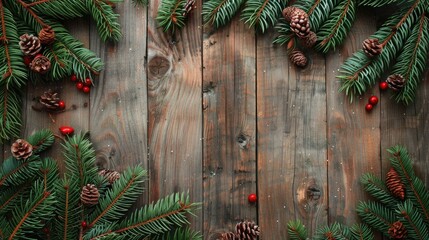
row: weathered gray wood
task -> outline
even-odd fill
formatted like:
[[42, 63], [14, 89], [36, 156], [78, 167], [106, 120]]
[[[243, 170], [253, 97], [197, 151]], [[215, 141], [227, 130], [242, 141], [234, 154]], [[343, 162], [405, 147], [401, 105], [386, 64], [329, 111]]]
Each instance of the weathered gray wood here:
[[[157, 11], [161, 1], [157, 0], [150, 2], [149, 8], [148, 35], [148, 113], [149, 119], [148, 137], [150, 180], [150, 199], [155, 200], [175, 192], [189, 191], [192, 202], [202, 202], [202, 197], [202, 97], [201, 88], [202, 84], [201, 47], [202, 32], [200, 11], [193, 11], [184, 28], [173, 35], [169, 33], [164, 33], [156, 21]], [[193, 220], [194, 229], [202, 229], [202, 214], [201, 210]], [[201, 9], [201, 2], [197, 1], [197, 9]]]
[[289, 63], [285, 47], [273, 47], [271, 43], [274, 36], [271, 32], [257, 39], [257, 105], [258, 127], [258, 180], [259, 208], [259, 221], [264, 239], [284, 239], [286, 235], [286, 225], [290, 220], [301, 219], [309, 228], [311, 234], [318, 225], [326, 223], [327, 188], [326, 149], [326, 103], [324, 59], [316, 54], [309, 56], [311, 60], [309, 65], [304, 69], [299, 69]]
[[237, 17], [232, 23], [218, 30], [206, 29], [203, 44], [203, 87], [204, 143], [204, 166], [203, 171], [204, 193], [204, 239], [218, 239], [219, 233], [233, 230], [236, 223], [243, 219], [257, 221], [257, 205], [248, 203], [247, 196], [251, 193], [256, 193], [256, 97], [255, 42], [254, 33]]
[[338, 93], [338, 89], [340, 84], [336, 77], [339, 74], [337, 70], [341, 65], [343, 61], [356, 51], [361, 48], [362, 41], [372, 34], [376, 29], [375, 18], [371, 13], [362, 11], [358, 15], [357, 19], [344, 45], [334, 52], [327, 55], [326, 60], [327, 107], [328, 129], [328, 144], [327, 148], [328, 152], [329, 220], [331, 223], [335, 221], [346, 224], [356, 223], [358, 219], [355, 209], [359, 201], [366, 199], [367, 195], [359, 182], [361, 175], [367, 172], [371, 172], [376, 174], [380, 174], [380, 105], [376, 106], [370, 114], [366, 112], [365, 107], [369, 97], [374, 94], [378, 96], [378, 87], [376, 86], [361, 97], [356, 97], [351, 104], [348, 97], [343, 93]]

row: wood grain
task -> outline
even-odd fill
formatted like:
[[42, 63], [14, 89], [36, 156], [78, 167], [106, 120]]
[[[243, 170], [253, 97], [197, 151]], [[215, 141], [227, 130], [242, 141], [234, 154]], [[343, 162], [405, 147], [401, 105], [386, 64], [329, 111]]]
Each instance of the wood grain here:
[[331, 223], [335, 221], [346, 224], [352, 224], [356, 223], [358, 219], [355, 210], [358, 202], [364, 200], [367, 196], [359, 182], [360, 176], [367, 172], [372, 172], [378, 176], [380, 172], [380, 106], [376, 106], [370, 114], [365, 111], [365, 106], [370, 95], [378, 95], [378, 88], [376, 85], [373, 89], [369, 89], [365, 95], [355, 98], [351, 104], [348, 97], [343, 93], [338, 93], [340, 82], [335, 78], [338, 74], [337, 69], [342, 65], [343, 61], [356, 51], [361, 48], [362, 41], [375, 32], [375, 18], [368, 12], [361, 11], [344, 45], [334, 52], [327, 55], [326, 67], [328, 136], [328, 144], [327, 148], [328, 152], [329, 220]]
[[[162, 31], [155, 20], [160, 1], [156, 0], [150, 2], [149, 9], [148, 34], [148, 110], [149, 122], [148, 137], [150, 176], [150, 199], [155, 200], [175, 192], [189, 191], [192, 202], [202, 202], [202, 196], [202, 93], [201, 89], [202, 85], [201, 46], [202, 40], [201, 13], [201, 2], [197, 1], [196, 8], [189, 17], [185, 27], [174, 35]], [[201, 210], [193, 220], [193, 228], [202, 230], [202, 213]]]
[[250, 193], [256, 193], [256, 108], [255, 43], [254, 32], [249, 30], [239, 18], [235, 18], [231, 24], [215, 31], [209, 28], [205, 30], [203, 45], [203, 72], [204, 158], [203, 178], [204, 188], [204, 239], [218, 239], [219, 233], [233, 230], [236, 223], [244, 219], [257, 221], [257, 204], [249, 204], [247, 198]]
[[324, 58], [315, 54], [311, 55], [309, 65], [304, 69], [300, 69], [290, 64], [284, 47], [273, 47], [271, 43], [274, 36], [272, 32], [257, 38], [257, 81], [258, 171], [259, 216], [261, 229], [265, 229], [262, 233], [262, 239], [285, 239], [288, 221], [298, 219], [302, 220], [312, 233], [316, 227], [327, 222], [326, 209], [327, 202], [326, 155], [326, 102]]

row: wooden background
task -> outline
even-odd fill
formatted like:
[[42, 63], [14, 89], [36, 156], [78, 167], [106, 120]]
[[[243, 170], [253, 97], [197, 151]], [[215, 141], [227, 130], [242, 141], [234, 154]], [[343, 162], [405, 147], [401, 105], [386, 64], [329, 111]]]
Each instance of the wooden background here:
[[[289, 220], [300, 219], [313, 231], [319, 225], [335, 221], [350, 224], [356, 222], [355, 205], [366, 196], [358, 181], [362, 174], [368, 172], [384, 175], [388, 169], [386, 148], [398, 144], [405, 145], [413, 156], [418, 173], [429, 185], [429, 149], [427, 145], [429, 138], [429, 84], [429, 74], [420, 86], [415, 103], [407, 107], [395, 103], [390, 98], [391, 92], [381, 92], [376, 86], [351, 104], [338, 89], [337, 71], [342, 62], [361, 46], [361, 42], [376, 30], [377, 20], [372, 12], [360, 11], [358, 18], [345, 44], [326, 56], [309, 52], [310, 64], [304, 69], [296, 69], [289, 62], [284, 48], [271, 44], [276, 33], [272, 29], [264, 34], [256, 33], [236, 17], [230, 25], [216, 31], [202, 27], [201, 1], [197, 1], [197, 8], [192, 13], [186, 27], [174, 36], [162, 32], [155, 19], [160, 0], [152, 0], [148, 8], [136, 7], [128, 0], [117, 6], [124, 37], [118, 44], [102, 43], [97, 35], [95, 25], [85, 18], [69, 25], [70, 32], [105, 61], [105, 69], [97, 80], [90, 94], [79, 92], [69, 80], [52, 85], [30, 85], [27, 90], [24, 111], [23, 137], [38, 129], [49, 128], [57, 132], [60, 126], [71, 125], [78, 131], [90, 130], [97, 152], [97, 162], [101, 166], [121, 171], [128, 166], [140, 163], [150, 171], [146, 192], [139, 202], [146, 203], [176, 191], [189, 191], [194, 201], [203, 203], [191, 225], [204, 234], [204, 239], [215, 239], [218, 233], [231, 230], [240, 219], [254, 220], [260, 225], [262, 232], [261, 239], [286, 239], [286, 225]], [[67, 104], [67, 112], [51, 116], [31, 109], [34, 99], [50, 88], [57, 89]], [[364, 107], [370, 94], [379, 96], [380, 102], [371, 113], [366, 113]], [[246, 197], [251, 193], [258, 193], [258, 204], [249, 204]], [[50, 153], [61, 161], [58, 145]], [[9, 155], [9, 146], [4, 146], [5, 155]]]

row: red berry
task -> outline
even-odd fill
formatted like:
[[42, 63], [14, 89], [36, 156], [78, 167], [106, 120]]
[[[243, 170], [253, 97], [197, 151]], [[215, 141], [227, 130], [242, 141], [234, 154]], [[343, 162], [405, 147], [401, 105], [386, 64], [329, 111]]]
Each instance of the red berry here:
[[257, 201], [257, 195], [253, 193], [248, 195], [248, 199], [249, 203], [256, 203]]
[[70, 77], [70, 80], [74, 82], [78, 80], [77, 76], [74, 74], [73, 73]]
[[64, 101], [62, 100], [61, 99], [58, 103], [59, 108], [64, 109], [65, 107], [66, 106]]
[[59, 130], [61, 133], [61, 134], [66, 136], [67, 135], [73, 134], [74, 133], [74, 129], [72, 127], [68, 126], [61, 126], [59, 129]]
[[90, 87], [88, 86], [83, 86], [82, 91], [85, 93], [89, 93], [90, 91]]
[[78, 82], [77, 84], [76, 82], [76, 88], [80, 90], [83, 89], [84, 85], [82, 82]]
[[368, 111], [371, 111], [373, 109], [373, 105], [369, 103], [368, 104], [367, 103], [365, 107], [366, 111], [370, 112]]
[[83, 83], [87, 86], [91, 86], [92, 84], [92, 80], [88, 77], [85, 79], [85, 83]]
[[27, 66], [29, 66], [32, 61], [32, 57], [27, 55], [26, 54], [23, 58], [24, 64]]
[[39, 53], [35, 55], [34, 59], [39, 57], [44, 56], [40, 53]]
[[43, 231], [45, 234], [49, 234], [50, 233], [50, 229], [48, 227], [44, 227], [43, 230]]
[[388, 87], [388, 83], [384, 81], [382, 82], [381, 83], [380, 81], [379, 86], [381, 90], [386, 90]]
[[378, 97], [376, 96], [371, 96], [369, 99], [369, 103], [372, 105], [376, 105], [378, 102]]
[[82, 227], [85, 228], [87, 227], [87, 222], [86, 221], [82, 221], [81, 224]]

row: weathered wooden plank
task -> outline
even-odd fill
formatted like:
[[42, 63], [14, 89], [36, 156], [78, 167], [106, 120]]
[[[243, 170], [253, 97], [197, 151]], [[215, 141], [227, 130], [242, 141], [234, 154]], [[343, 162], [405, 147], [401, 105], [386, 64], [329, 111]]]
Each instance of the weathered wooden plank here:
[[204, 155], [203, 181], [204, 185], [204, 239], [218, 239], [219, 233], [233, 230], [236, 223], [243, 219], [257, 221], [257, 213], [256, 204], [248, 204], [247, 195], [256, 191], [256, 109], [255, 42], [254, 33], [237, 17], [232, 23], [225, 27], [217, 30], [205, 29], [203, 48], [203, 77]]
[[[191, 12], [185, 27], [173, 36], [169, 33], [164, 33], [155, 20], [161, 0], [150, 1], [149, 10], [148, 33], [148, 99], [149, 123], [148, 134], [150, 181], [150, 199], [155, 200], [177, 191], [189, 191], [193, 202], [202, 202], [202, 99], [201, 88], [202, 84], [201, 47], [202, 42], [201, 13], [201, 1], [197, 1], [195, 10]], [[194, 229], [202, 230], [202, 213], [201, 210], [193, 221]]]
[[[59, 127], [67, 125], [72, 127], [77, 131], [89, 131], [89, 108], [87, 107], [89, 102], [89, 96], [78, 91], [73, 83], [67, 78], [62, 81], [47, 83], [40, 83], [36, 85], [29, 83], [27, 88], [23, 106], [23, 138], [41, 129], [50, 129], [56, 134], [60, 136]], [[64, 112], [50, 114], [46, 112], [33, 111], [32, 106], [36, 103], [35, 99], [50, 89], [59, 93], [60, 98], [64, 100], [66, 104], [66, 108]], [[66, 27], [74, 37], [82, 42], [85, 47], [89, 47], [89, 34], [88, 19], [82, 18], [67, 23]], [[50, 149], [47, 155], [56, 159], [61, 170], [66, 170], [63, 161], [62, 148], [60, 145], [60, 140], [56, 139], [57, 143]]]
[[289, 220], [301, 219], [312, 233], [316, 227], [327, 222], [326, 209], [327, 202], [326, 167], [326, 108], [325, 71], [324, 58], [313, 53], [310, 57], [310, 64], [304, 69], [300, 69], [290, 64], [284, 47], [273, 47], [271, 43], [274, 36], [271, 32], [257, 38], [257, 83], [258, 169], [259, 219], [263, 239], [286, 239], [286, 225]]
[[327, 55], [326, 59], [327, 99], [328, 137], [328, 163], [329, 203], [329, 220], [331, 223], [335, 221], [346, 224], [356, 223], [357, 219], [357, 215], [355, 210], [358, 202], [362, 200], [367, 196], [359, 182], [361, 175], [367, 172], [380, 173], [380, 106], [376, 106], [370, 114], [365, 111], [365, 106], [370, 95], [378, 95], [378, 87], [376, 86], [361, 97], [355, 98], [352, 104], [344, 93], [338, 93], [338, 89], [340, 85], [336, 78], [338, 74], [337, 70], [345, 60], [347, 58], [362, 46], [362, 41], [375, 32], [375, 19], [371, 13], [367, 11], [361, 11], [358, 15], [357, 19], [344, 45], [334, 52]]
[[131, 1], [124, 1], [116, 6], [115, 10], [120, 16], [123, 38], [117, 43], [104, 43], [99, 40], [95, 24], [91, 26], [91, 46], [105, 63], [104, 70], [96, 81], [91, 93], [90, 116], [90, 128], [97, 152], [97, 164], [102, 167], [122, 171], [128, 167], [140, 164], [147, 169], [147, 93], [145, 63], [146, 49], [147, 9], [139, 6], [135, 7]]

